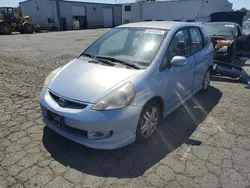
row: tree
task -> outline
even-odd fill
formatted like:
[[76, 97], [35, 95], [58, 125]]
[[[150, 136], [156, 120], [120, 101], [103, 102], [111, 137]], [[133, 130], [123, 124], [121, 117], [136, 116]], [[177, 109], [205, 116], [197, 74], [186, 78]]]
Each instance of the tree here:
[[248, 13], [250, 10], [247, 10], [246, 8], [242, 8], [239, 10], [235, 10], [238, 12], [243, 12]]
[[15, 7], [14, 10], [14, 16], [19, 20], [21, 16], [20, 7]]
[[241, 8], [240, 11], [243, 12], [248, 13], [249, 9], [248, 11], [246, 8]]

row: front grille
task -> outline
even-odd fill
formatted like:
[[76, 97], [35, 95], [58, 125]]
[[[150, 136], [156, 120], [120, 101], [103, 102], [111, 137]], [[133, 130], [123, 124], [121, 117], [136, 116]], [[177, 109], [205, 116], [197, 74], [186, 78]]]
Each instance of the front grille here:
[[62, 98], [59, 96], [49, 91], [49, 93], [51, 97], [59, 106], [63, 108], [78, 109], [83, 109], [87, 107], [87, 105], [85, 104], [75, 102], [67, 100], [67, 99]]

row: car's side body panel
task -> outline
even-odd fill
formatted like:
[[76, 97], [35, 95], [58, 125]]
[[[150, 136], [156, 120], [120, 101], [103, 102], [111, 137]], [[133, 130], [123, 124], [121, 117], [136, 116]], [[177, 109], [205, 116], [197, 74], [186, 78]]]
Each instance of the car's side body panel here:
[[203, 49], [198, 52], [194, 54], [195, 64], [195, 73], [193, 87], [193, 91], [201, 85], [204, 78], [204, 76], [210, 64], [210, 55], [209, 51], [207, 47], [204, 47]]
[[191, 56], [187, 58], [187, 65], [182, 67], [177, 67], [173, 66], [165, 70], [166, 75], [168, 82], [167, 87], [165, 88], [167, 92], [165, 98], [164, 96], [166, 104], [165, 107], [166, 111], [168, 109], [177, 103], [183, 98], [184, 98], [191, 93], [193, 89], [193, 85], [194, 71], [195, 63], [194, 56]]
[[[188, 58], [189, 63], [186, 67], [172, 68], [168, 68], [164, 71], [156, 72], [160, 69], [162, 61], [170, 44], [171, 40], [179, 29], [184, 28], [189, 28], [185, 24], [185, 27], [175, 27], [170, 30], [156, 56], [149, 68], [142, 74], [132, 80], [133, 84], [134, 84], [136, 89], [137, 95], [134, 102], [136, 105], [143, 106], [145, 102], [155, 97], [161, 97], [164, 101], [164, 115], [168, 114], [178, 107], [185, 101], [191, 97], [198, 91], [202, 88], [202, 82], [206, 72], [213, 64], [213, 48], [212, 43], [208, 42], [204, 48], [198, 53], [193, 55]], [[192, 81], [188, 81], [184, 78], [190, 78], [191, 76]], [[197, 25], [190, 25], [190, 27], [200, 27]], [[197, 61], [195, 61], [194, 55], [198, 56], [197, 57]], [[197, 71], [196, 75], [195, 82], [194, 79], [195, 75], [195, 71]], [[178, 100], [174, 100], [178, 98], [177, 96], [181, 96]], [[202, 56], [206, 53], [206, 58]], [[181, 92], [181, 88], [186, 90]], [[194, 81], [197, 85], [194, 86]], [[142, 80], [144, 80], [142, 85]], [[177, 85], [178, 81], [180, 83]]]
[[238, 38], [236, 42], [237, 55], [239, 56], [243, 56], [250, 57], [250, 32], [249, 35], [243, 35]]

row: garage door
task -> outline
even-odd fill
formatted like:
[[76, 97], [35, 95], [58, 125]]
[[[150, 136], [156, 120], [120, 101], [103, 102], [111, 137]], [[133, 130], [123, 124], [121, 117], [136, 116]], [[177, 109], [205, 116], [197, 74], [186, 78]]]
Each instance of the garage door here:
[[86, 16], [85, 7], [86, 6], [72, 6], [72, 15], [75, 16]]
[[111, 7], [104, 7], [103, 10], [104, 26], [105, 27], [113, 27], [113, 8]]

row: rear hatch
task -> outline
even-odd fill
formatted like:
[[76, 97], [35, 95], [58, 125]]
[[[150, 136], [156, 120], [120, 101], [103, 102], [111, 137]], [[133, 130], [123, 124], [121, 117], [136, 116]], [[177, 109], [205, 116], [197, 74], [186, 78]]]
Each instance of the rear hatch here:
[[210, 22], [233, 22], [239, 24], [241, 26], [242, 26], [244, 18], [245, 15], [246, 17], [246, 13], [242, 12], [216, 12], [218, 13], [214, 13], [210, 15]]

